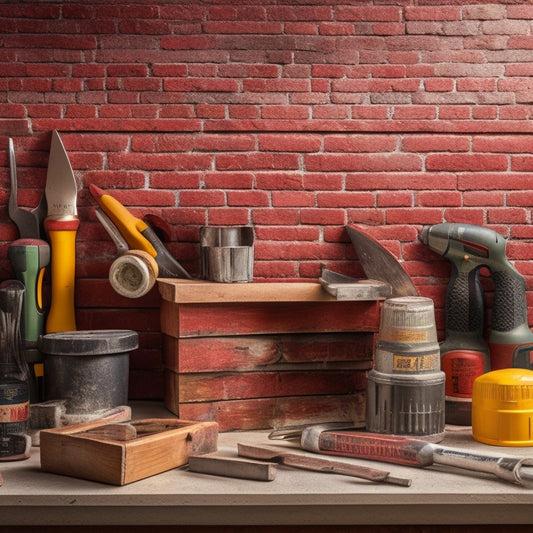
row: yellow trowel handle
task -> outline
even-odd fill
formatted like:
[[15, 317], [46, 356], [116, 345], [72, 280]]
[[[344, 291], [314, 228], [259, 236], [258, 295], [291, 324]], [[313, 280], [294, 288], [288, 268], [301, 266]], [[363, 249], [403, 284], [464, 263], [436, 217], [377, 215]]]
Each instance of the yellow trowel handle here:
[[74, 216], [60, 219], [47, 218], [44, 222], [44, 227], [49, 237], [51, 248], [51, 285], [52, 289], [51, 304], [46, 323], [46, 333], [50, 333], [76, 330], [74, 296], [75, 274], [75, 242], [77, 230], [79, 226], [79, 219]]

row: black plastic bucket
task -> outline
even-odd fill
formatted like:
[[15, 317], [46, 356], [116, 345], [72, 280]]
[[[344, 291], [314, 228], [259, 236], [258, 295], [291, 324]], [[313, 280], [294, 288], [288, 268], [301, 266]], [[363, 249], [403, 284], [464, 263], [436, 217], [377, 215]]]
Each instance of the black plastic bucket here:
[[67, 413], [89, 413], [128, 404], [129, 358], [130, 352], [138, 347], [138, 333], [130, 330], [88, 330], [53, 333], [42, 336], [40, 340], [40, 349], [44, 357], [44, 400], [66, 400]]

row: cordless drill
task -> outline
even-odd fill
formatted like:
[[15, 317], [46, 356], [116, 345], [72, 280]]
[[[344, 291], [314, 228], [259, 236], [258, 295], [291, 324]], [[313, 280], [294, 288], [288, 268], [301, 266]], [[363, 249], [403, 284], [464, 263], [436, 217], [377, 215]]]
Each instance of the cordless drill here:
[[[474, 379], [489, 370], [512, 367], [532, 368], [533, 336], [528, 324], [525, 280], [506, 258], [506, 241], [502, 236], [490, 229], [475, 225], [456, 223], [444, 223], [429, 227], [422, 232], [421, 239], [432, 250], [450, 260], [452, 267], [446, 298], [446, 340], [441, 346], [441, 366], [446, 375], [446, 423], [470, 425], [472, 387]], [[484, 296], [478, 273], [483, 266], [490, 271], [494, 286], [491, 329], [488, 348], [483, 339]]]

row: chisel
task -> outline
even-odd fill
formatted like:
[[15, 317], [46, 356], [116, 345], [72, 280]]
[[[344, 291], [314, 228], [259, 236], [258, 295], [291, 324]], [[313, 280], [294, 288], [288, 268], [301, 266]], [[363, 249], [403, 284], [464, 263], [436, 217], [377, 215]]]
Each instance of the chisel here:
[[533, 488], [533, 457], [519, 457], [499, 455], [479, 454], [464, 450], [434, 444], [423, 440], [406, 437], [354, 431], [342, 431], [328, 430], [328, 424], [306, 427], [302, 432], [300, 444], [302, 448], [317, 453], [379, 461], [400, 465], [423, 467], [434, 465], [447, 465], [467, 470], [493, 474], [501, 479], [530, 488]]

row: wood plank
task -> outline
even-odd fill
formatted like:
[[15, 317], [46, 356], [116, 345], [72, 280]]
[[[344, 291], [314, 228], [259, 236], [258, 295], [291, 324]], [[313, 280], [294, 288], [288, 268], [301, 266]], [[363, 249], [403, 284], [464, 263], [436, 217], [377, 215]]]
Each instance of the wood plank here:
[[205, 304], [187, 304], [179, 305], [163, 300], [161, 308], [161, 332], [177, 338], [192, 337], [292, 333], [323, 333], [360, 331], [375, 332], [379, 331], [379, 316], [380, 304], [376, 302], [357, 302], [347, 301], [292, 303], [223, 303], [215, 305]]
[[[337, 421], [342, 422], [353, 422], [356, 427], [365, 427], [365, 417], [366, 394], [362, 391], [352, 395], [294, 397], [268, 398], [183, 404], [179, 406], [179, 416], [187, 417], [197, 420], [209, 420], [217, 422], [220, 431], [245, 430], [279, 428], [288, 426], [314, 424]], [[167, 403], [167, 408], [177, 414], [171, 407], [177, 409], [176, 405], [172, 406]]]
[[166, 368], [178, 373], [227, 371], [228, 370], [252, 370], [257, 369], [268, 370], [272, 364], [282, 366], [292, 364], [322, 362], [371, 361], [373, 356], [374, 334], [359, 332], [351, 333], [276, 335], [256, 335], [217, 337], [200, 337], [179, 339], [167, 335], [163, 335], [163, 363]]
[[167, 380], [175, 380], [178, 393], [178, 399], [179, 403], [275, 397], [321, 395], [352, 394], [366, 388], [366, 372], [359, 370], [336, 369], [331, 371], [317, 365], [317, 370], [273, 372], [251, 372], [219, 373], [183, 374], [167, 373]]
[[159, 278], [157, 281], [160, 294], [164, 300], [174, 303], [215, 303], [244, 302], [294, 302], [317, 301], [331, 301], [336, 299], [326, 292], [318, 282], [301, 281], [283, 282], [222, 283], [199, 280], [187, 280], [181, 279]]

